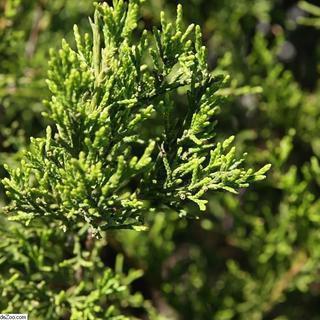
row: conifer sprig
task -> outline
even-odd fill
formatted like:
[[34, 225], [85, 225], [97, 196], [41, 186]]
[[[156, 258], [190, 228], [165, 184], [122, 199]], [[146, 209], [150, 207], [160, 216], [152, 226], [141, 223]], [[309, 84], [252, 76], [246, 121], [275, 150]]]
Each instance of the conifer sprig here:
[[[211, 190], [225, 190], [233, 192], [263, 178], [269, 165], [256, 172], [242, 168], [243, 159], [237, 160], [234, 147], [230, 147], [233, 137], [219, 144], [215, 140], [215, 117], [224, 98], [217, 91], [226, 86], [227, 80], [224, 76], [213, 76], [208, 72], [206, 50], [202, 45], [201, 29], [192, 25], [185, 29], [182, 23], [182, 7], [178, 6], [176, 22], [172, 23], [161, 13], [161, 30], [154, 28], [152, 33], [144, 30], [137, 41], [133, 31], [137, 29], [140, 0], [132, 0], [128, 3], [120, 0], [113, 2], [113, 7], [106, 4], [97, 5], [93, 20], [90, 20], [92, 35], [87, 34], [81, 35], [78, 28], [74, 26], [75, 50], [64, 40], [60, 52], [51, 52], [48, 84], [53, 97], [48, 103], [49, 112], [45, 115], [56, 125], [47, 128], [46, 138], [32, 139], [30, 148], [18, 169], [8, 169], [11, 178], [3, 180], [12, 202], [7, 208], [14, 220], [29, 221], [34, 218], [44, 216], [59, 221], [65, 229], [79, 222], [89, 223], [94, 230], [114, 228], [140, 228], [146, 214], [152, 207], [163, 204], [181, 212], [188, 201], [194, 201], [202, 211], [206, 208], [205, 194]], [[175, 98], [180, 91], [186, 92], [188, 109], [181, 111]]]

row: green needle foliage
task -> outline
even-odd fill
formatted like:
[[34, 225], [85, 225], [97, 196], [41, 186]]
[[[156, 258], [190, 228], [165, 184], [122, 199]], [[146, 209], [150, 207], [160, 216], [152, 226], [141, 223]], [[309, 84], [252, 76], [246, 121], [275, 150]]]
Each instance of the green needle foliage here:
[[[78, 28], [74, 26], [75, 50], [64, 40], [60, 50], [51, 54], [48, 85], [53, 97], [47, 104], [50, 111], [45, 115], [55, 124], [47, 129], [47, 137], [34, 139], [19, 168], [9, 169], [10, 177], [4, 180], [8, 195], [14, 201], [6, 208], [14, 220], [29, 222], [35, 217], [44, 217], [58, 221], [65, 230], [76, 223], [88, 223], [95, 234], [109, 228], [143, 228], [146, 213], [160, 206], [167, 206], [186, 216], [185, 206], [190, 202], [196, 203], [203, 212], [206, 208], [207, 201], [204, 197], [208, 191], [224, 190], [236, 193], [237, 189], [247, 187], [251, 182], [263, 179], [268, 165], [257, 171], [242, 169], [243, 160], [236, 157], [234, 147], [230, 147], [233, 137], [218, 143], [215, 138], [215, 117], [225, 98], [221, 90], [228, 84], [226, 76], [214, 76], [208, 71], [206, 49], [203, 45], [200, 27], [192, 25], [184, 29], [182, 21], [182, 7], [178, 6], [176, 22], [172, 23], [161, 13], [161, 30], [154, 28], [152, 33], [137, 29], [140, 0], [133, 0], [128, 3], [121, 1], [113, 1], [113, 7], [106, 4], [97, 5], [91, 25], [92, 37], [88, 34], [81, 35]], [[186, 99], [187, 110], [180, 110], [179, 99]], [[154, 132], [144, 129], [154, 124]]]
[[[68, 38], [72, 37], [72, 25], [76, 22], [82, 26], [82, 21], [87, 22], [87, 17], [92, 8], [92, 3], [85, 0], [74, 1], [62, 0], [51, 1], [47, 0], [0, 0], [0, 7], [0, 140], [0, 173], [1, 179], [7, 174], [2, 165], [6, 163], [13, 165], [22, 155], [22, 151], [29, 143], [29, 137], [40, 135], [47, 124], [41, 114], [43, 110], [42, 100], [48, 96], [48, 90], [44, 79], [47, 72], [48, 51], [50, 47], [56, 48], [60, 46], [62, 36]], [[1, 205], [8, 200], [4, 195], [2, 184], [0, 190], [0, 201]]]
[[64, 233], [52, 226], [48, 228], [30, 227], [24, 230], [18, 223], [2, 223], [0, 230], [0, 268], [1, 272], [0, 281], [0, 309], [2, 313], [28, 313], [31, 319], [81, 319], [85, 320], [94, 319], [122, 320], [137, 319], [134, 314], [148, 315], [148, 319], [160, 319], [155, 317], [155, 313], [149, 302], [145, 301], [139, 292], [132, 293], [130, 287], [131, 283], [142, 276], [142, 270], [135, 270], [123, 271], [123, 256], [118, 256], [116, 260], [115, 271], [105, 265], [100, 256], [101, 249], [106, 245], [106, 241], [93, 239], [91, 234], [87, 232], [87, 227], [82, 229], [77, 233]]
[[[22, 182], [12, 174], [7, 187], [13, 199], [8, 217], [19, 221], [8, 221], [4, 211], [0, 213], [0, 312], [27, 313], [31, 319], [90, 319], [283, 320], [319, 319], [320, 200], [319, 75], [319, 10], [317, 1], [239, 0], [184, 0], [184, 15], [179, 11], [176, 24], [176, 0], [148, 0], [141, 3], [125, 0], [126, 4], [114, 3], [113, 8], [100, 4], [90, 24], [87, 19], [93, 2], [85, 0], [0, 0], [0, 178], [9, 177], [2, 164], [21, 168], [17, 175], [27, 180]], [[269, 161], [273, 168], [266, 179], [250, 190], [240, 189], [239, 179], [234, 183], [235, 169], [245, 171], [241, 162], [236, 169], [226, 158], [240, 161], [233, 154], [233, 144], [239, 156], [247, 151], [246, 168], [256, 168]], [[53, 99], [44, 106], [40, 100], [50, 96], [43, 77], [47, 71], [49, 46], [53, 48], [49, 76], [49, 85]], [[202, 41], [196, 26], [184, 28], [193, 22], [200, 25], [208, 54], [202, 61]], [[38, 137], [49, 122], [48, 138], [35, 139], [27, 152], [29, 136]], [[144, 224], [150, 228], [146, 233], [133, 230], [101, 230], [111, 228], [128, 228], [143, 229]], [[200, 212], [198, 205], [207, 212], [197, 220], [181, 218], [177, 215], [192, 217]], [[238, 139], [223, 141], [236, 131]], [[0, 206], [8, 201], [8, 197], [0, 196]], [[135, 211], [133, 198], [142, 206]], [[47, 112], [46, 118], [39, 115], [45, 108]], [[66, 39], [59, 54], [62, 36]], [[17, 165], [24, 153], [24, 161]]]

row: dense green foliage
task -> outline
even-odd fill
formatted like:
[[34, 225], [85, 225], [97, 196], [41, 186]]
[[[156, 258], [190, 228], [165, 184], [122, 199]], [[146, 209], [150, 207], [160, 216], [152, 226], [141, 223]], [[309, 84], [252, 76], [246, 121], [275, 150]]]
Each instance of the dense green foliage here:
[[[215, 124], [213, 120], [223, 96], [217, 93], [225, 82], [222, 76], [213, 76], [207, 71], [206, 50], [202, 45], [200, 28], [192, 25], [183, 31], [182, 20], [182, 9], [179, 5], [175, 24], [169, 23], [163, 13], [161, 19], [161, 31], [154, 29], [152, 40], [143, 30], [138, 43], [132, 44], [133, 32], [137, 26], [139, 3], [131, 1], [128, 6], [120, 0], [114, 3], [114, 7], [103, 5], [97, 7], [94, 18], [91, 22], [92, 38], [86, 33], [82, 38], [76, 26], [74, 30], [77, 50], [72, 49], [63, 41], [62, 49], [51, 57], [48, 84], [53, 95], [50, 101], [48, 118], [55, 123], [58, 132], [53, 135], [51, 127], [47, 127], [47, 137], [32, 140], [30, 150], [23, 159], [20, 168], [10, 171], [11, 180], [4, 179], [8, 195], [14, 200], [8, 210], [15, 214], [15, 220], [28, 220], [38, 215], [60, 220], [65, 229], [76, 222], [88, 222], [93, 229], [130, 228], [143, 223], [144, 215], [152, 209], [146, 202], [165, 205], [182, 212], [185, 200], [191, 200], [199, 205], [200, 210], [205, 211], [207, 200], [201, 199], [208, 190], [226, 190], [236, 193], [236, 189], [248, 186], [248, 182], [263, 179], [268, 166], [255, 173], [251, 170], [241, 169], [242, 160], [235, 159], [235, 148], [228, 149], [233, 137], [214, 145]], [[180, 88], [187, 91], [187, 110], [183, 116], [176, 112], [177, 107], [172, 96]], [[150, 119], [157, 123], [159, 133], [153, 138], [153, 132], [143, 132], [141, 126], [147, 126]], [[134, 180], [137, 185], [133, 190], [130, 186]], [[151, 59], [149, 67], [146, 62]]]
[[[252, 0], [185, 1], [176, 14], [176, 1], [165, 0], [127, 1], [113, 1], [114, 7], [100, 3], [90, 24], [85, 17], [93, 15], [94, 5], [89, 1], [4, 0], [0, 5], [0, 142], [1, 166], [6, 162], [9, 173], [1, 171], [10, 201], [3, 195], [1, 202], [8, 204], [1, 217], [0, 244], [0, 312], [28, 312], [32, 319], [276, 319], [318, 319], [320, 238], [319, 234], [320, 140], [318, 134], [320, 110], [318, 106], [319, 8], [309, 2]], [[273, 164], [265, 180], [247, 186], [255, 180], [262, 180], [267, 169], [266, 163]], [[45, 84], [47, 68], [49, 93]], [[49, 47], [53, 48], [48, 67]]]

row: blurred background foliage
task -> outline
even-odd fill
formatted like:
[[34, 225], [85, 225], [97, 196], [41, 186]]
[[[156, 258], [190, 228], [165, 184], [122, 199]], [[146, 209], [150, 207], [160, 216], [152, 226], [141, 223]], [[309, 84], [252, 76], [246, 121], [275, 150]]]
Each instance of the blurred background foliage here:
[[[167, 210], [150, 217], [148, 232], [122, 231], [108, 232], [102, 240], [91, 249], [85, 229], [82, 234], [62, 234], [52, 226], [40, 225], [25, 227], [7, 221], [2, 214], [0, 233], [0, 311], [26, 312], [26, 306], [35, 319], [68, 319], [68, 307], [80, 312], [79, 305], [107, 278], [117, 279], [109, 274], [121, 274], [110, 293], [113, 298], [108, 303], [114, 305], [109, 318], [124, 314], [130, 319], [197, 319], [201, 320], [320, 319], [320, 203], [319, 199], [320, 183], [320, 104], [319, 74], [320, 70], [320, 10], [316, 5], [318, 1], [300, 2], [293, 0], [191, 0], [183, 2], [185, 23], [196, 23], [201, 25], [209, 52], [209, 62], [213, 72], [230, 74], [230, 98], [222, 109], [217, 129], [218, 138], [237, 133], [238, 151], [248, 150], [248, 166], [258, 167], [269, 161], [273, 166], [266, 181], [236, 195], [216, 193], [209, 196], [210, 209], [197, 220], [186, 220]], [[87, 17], [93, 13], [93, 3], [87, 0], [0, 0], [0, 163], [14, 163], [24, 148], [28, 146], [30, 136], [43, 135], [44, 121], [40, 114], [44, 108], [41, 101], [49, 96], [45, 81], [49, 48], [59, 48], [62, 37], [69, 38], [75, 22], [84, 30], [89, 29]], [[146, 0], [142, 9], [141, 28], [159, 24], [159, 11], [163, 10], [173, 17], [177, 2], [169, 0]], [[134, 268], [137, 275], [127, 280], [124, 275]], [[92, 300], [92, 315], [101, 301]], [[15, 277], [20, 281], [16, 289], [13, 284]], [[101, 290], [96, 295], [101, 298], [105, 291]], [[83, 314], [78, 313], [79, 318], [88, 319]], [[18, 288], [25, 290], [25, 295], [20, 294]], [[2, 194], [1, 202], [7, 201]]]

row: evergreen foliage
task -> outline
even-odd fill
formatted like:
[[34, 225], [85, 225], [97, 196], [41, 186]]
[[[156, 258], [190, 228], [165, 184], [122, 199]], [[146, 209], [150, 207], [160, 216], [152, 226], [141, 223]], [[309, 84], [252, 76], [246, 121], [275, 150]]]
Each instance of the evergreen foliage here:
[[[92, 2], [83, 0], [4, 0], [0, 6], [0, 66], [0, 164], [8, 163], [12, 177], [1, 171], [15, 200], [0, 218], [0, 312], [27, 312], [32, 319], [170, 319], [317, 320], [319, 316], [319, 159], [320, 155], [319, 124], [319, 50], [318, 9], [316, 1], [191, 0], [183, 2], [184, 15], [176, 14], [176, 0], [126, 1], [118, 12], [101, 3], [90, 25], [85, 17], [92, 11]], [[218, 150], [218, 164], [209, 175], [219, 186], [217, 191], [238, 190], [239, 181], [233, 182], [235, 172], [225, 159], [233, 144], [239, 154], [248, 153], [245, 162], [250, 169], [271, 163], [272, 169], [264, 180], [238, 192], [206, 192], [196, 199], [192, 198], [202, 187], [193, 189], [193, 178], [211, 185], [206, 179], [212, 150]], [[116, 199], [112, 205], [102, 201], [108, 210], [99, 212], [93, 200], [100, 199], [99, 176], [108, 168], [108, 181], [116, 174], [121, 154], [124, 167], [117, 187], [108, 185], [110, 195]], [[44, 84], [49, 46], [53, 48], [49, 70], [50, 97]], [[184, 42], [178, 41], [190, 23], [200, 24], [203, 34], [200, 42], [198, 27], [193, 27]], [[45, 122], [40, 116], [41, 100], [49, 95]], [[35, 138], [28, 148], [28, 137], [43, 135], [45, 123], [50, 123], [46, 138]], [[238, 137], [223, 151], [224, 140], [235, 132]], [[37, 42], [30, 41], [39, 17], [41, 11]], [[127, 202], [133, 195], [141, 205], [140, 211]], [[140, 230], [142, 226], [149, 226], [146, 232], [109, 229], [132, 228]], [[112, 149], [115, 156], [110, 159], [101, 154]], [[227, 180], [219, 181], [223, 170], [230, 175]], [[142, 157], [146, 161], [138, 171], [135, 167]], [[63, 198], [65, 202], [56, 208], [56, 200]], [[253, 172], [246, 184], [258, 177]], [[205, 65], [201, 63], [201, 54], [206, 54]], [[122, 17], [121, 10], [126, 13], [130, 23]], [[75, 216], [67, 216], [76, 205]], [[240, 162], [237, 171], [246, 173]], [[78, 26], [72, 36], [72, 26], [75, 22]], [[59, 50], [61, 37], [67, 38]], [[202, 51], [202, 41], [206, 44], [207, 52]], [[200, 206], [205, 208], [205, 214], [199, 214]], [[202, 90], [211, 84], [208, 94]], [[74, 195], [65, 200], [69, 190]], [[0, 197], [0, 203], [6, 202], [8, 198]], [[110, 129], [104, 135], [97, 132]]]
[[[165, 16], [161, 15], [161, 31], [154, 29], [152, 38], [146, 31], [142, 32], [139, 42], [135, 43], [133, 33], [137, 25], [139, 2], [131, 1], [128, 5], [122, 1], [114, 1], [114, 7], [104, 4], [97, 6], [91, 26], [92, 40], [88, 34], [81, 36], [76, 25], [74, 29], [76, 45], [76, 52], [64, 40], [58, 54], [52, 53], [50, 64], [48, 85], [53, 95], [48, 105], [50, 111], [46, 116], [56, 124], [56, 133], [49, 125], [46, 138], [33, 139], [30, 148], [18, 169], [9, 170], [11, 178], [4, 180], [8, 195], [14, 200], [7, 210], [13, 214], [13, 219], [30, 221], [33, 217], [42, 216], [59, 221], [64, 228], [78, 222], [88, 222], [95, 231], [113, 228], [132, 228], [143, 225], [144, 215], [153, 208], [152, 203], [159, 203], [170, 207], [185, 215], [184, 204], [188, 199], [195, 202], [203, 212], [207, 202], [203, 197], [208, 190], [225, 190], [236, 193], [237, 189], [247, 187], [250, 182], [263, 179], [269, 165], [256, 172], [241, 168], [243, 160], [235, 158], [235, 148], [230, 148], [233, 136], [217, 145], [214, 140], [215, 132], [214, 117], [223, 99], [219, 91], [227, 80], [222, 76], [213, 76], [207, 71], [206, 50], [202, 45], [200, 28], [191, 25], [185, 30], [182, 25], [182, 9], [179, 5], [175, 23], [168, 22]], [[181, 116], [174, 111], [177, 107], [172, 95], [180, 88], [187, 90], [188, 109]], [[140, 129], [153, 117], [159, 124], [159, 133], [155, 136]], [[142, 149], [138, 155], [136, 148]], [[129, 184], [137, 184], [133, 189]], [[149, 56], [145, 55], [149, 48]]]
[[[132, 293], [129, 287], [131, 283], [142, 275], [142, 270], [131, 270], [126, 274], [123, 270], [123, 257], [117, 256], [115, 271], [105, 265], [99, 256], [102, 248], [106, 244], [104, 240], [95, 240], [85, 227], [77, 233], [64, 233], [52, 226], [48, 228], [31, 227], [24, 229], [19, 225], [12, 223], [2, 225], [0, 232], [1, 244], [0, 248], [1, 262], [0, 293], [1, 297], [0, 308], [2, 313], [28, 313], [30, 318], [37, 319], [108, 319], [117, 320], [134, 319], [133, 314], [148, 314], [148, 319], [156, 319], [155, 312], [149, 303], [145, 301], [140, 293]], [[10, 264], [10, 268], [5, 267]]]
[[[48, 51], [50, 47], [57, 47], [63, 36], [68, 37], [72, 30], [72, 24], [76, 22], [81, 24], [83, 19], [87, 20], [87, 16], [92, 8], [92, 4], [84, 0], [75, 1], [60, 0], [54, 1], [40, 0], [2, 0], [0, 4], [0, 54], [1, 58], [0, 69], [0, 112], [1, 116], [0, 127], [0, 173], [2, 178], [5, 173], [2, 163], [13, 163], [22, 156], [22, 151], [29, 143], [30, 136], [36, 136], [40, 134], [45, 126], [45, 122], [40, 113], [43, 109], [42, 100], [47, 97], [48, 91], [44, 80], [47, 72]], [[0, 203], [6, 200], [2, 193], [2, 185]]]

